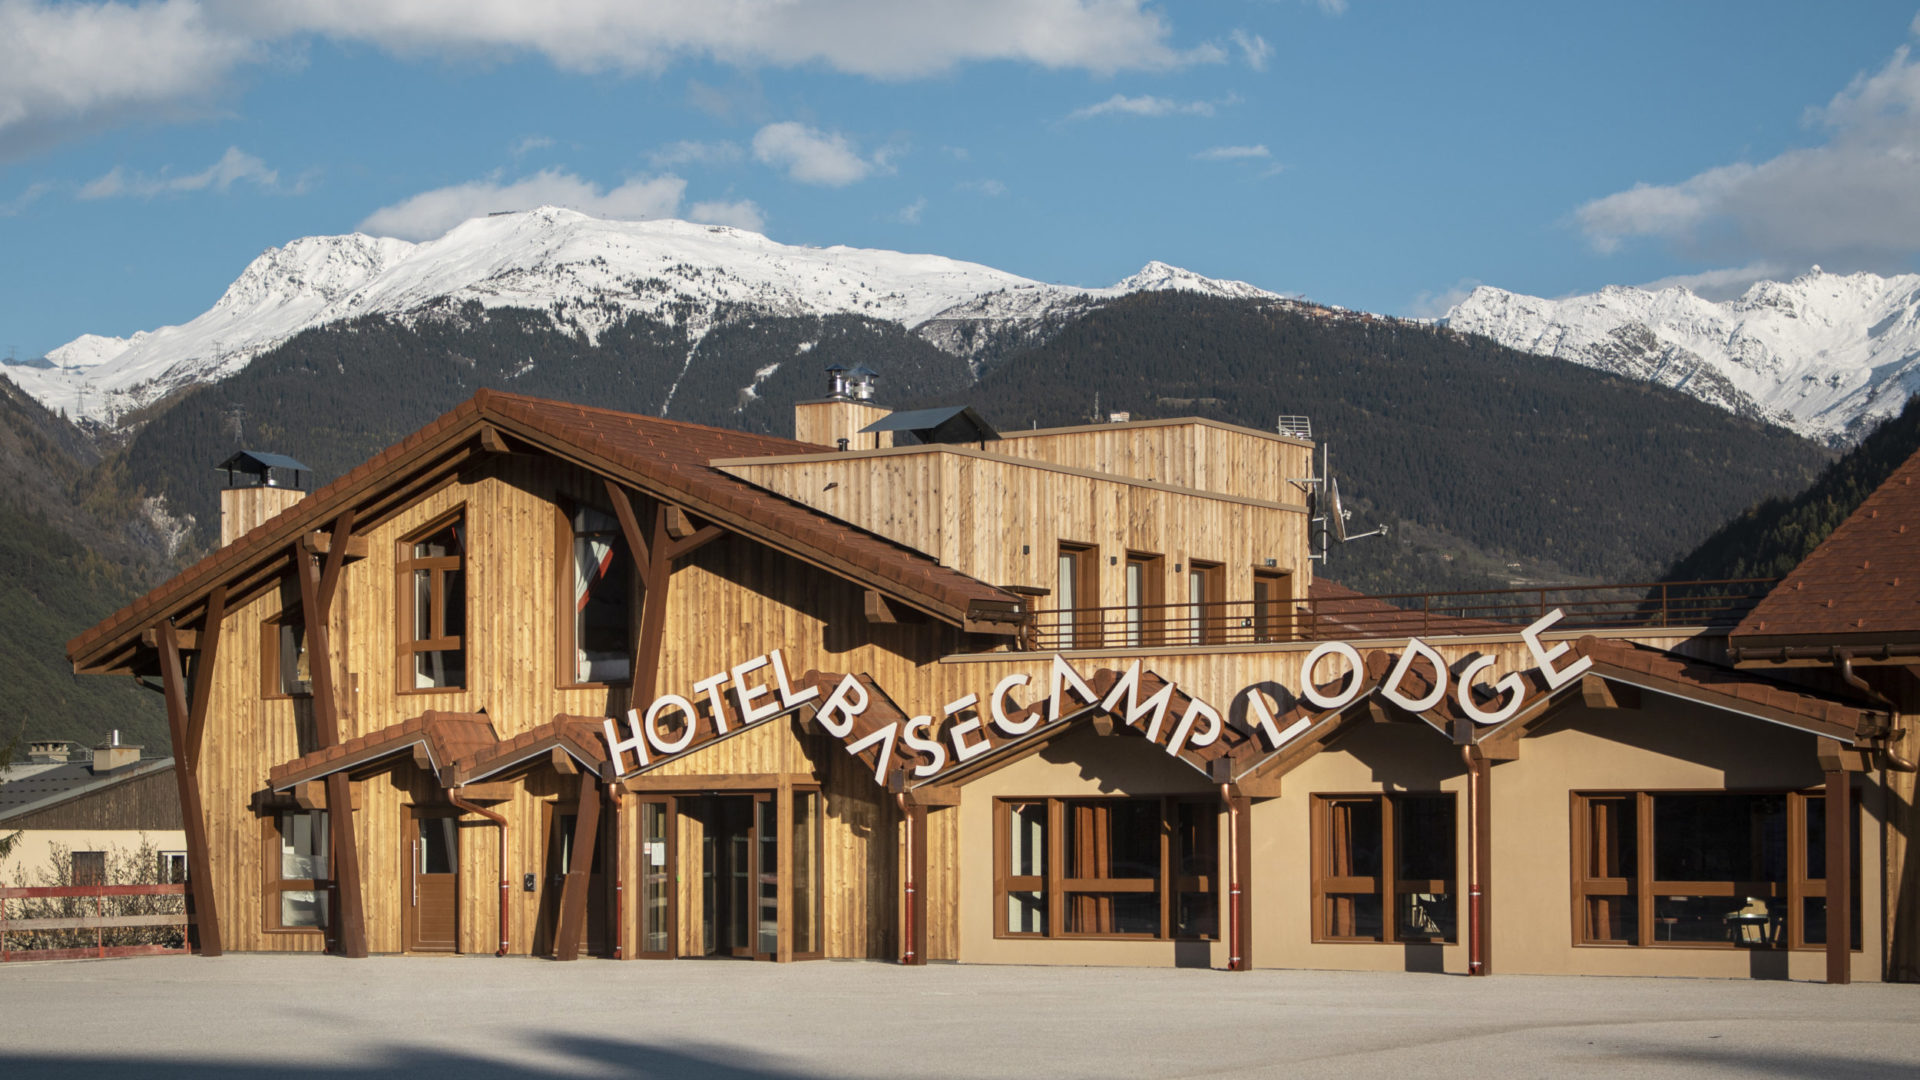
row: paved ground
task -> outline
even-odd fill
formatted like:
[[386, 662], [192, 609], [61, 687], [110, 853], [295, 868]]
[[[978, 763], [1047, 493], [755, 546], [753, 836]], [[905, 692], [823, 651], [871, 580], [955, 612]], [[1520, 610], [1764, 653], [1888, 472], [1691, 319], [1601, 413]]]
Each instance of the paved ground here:
[[360, 1078], [646, 1077], [757, 1080], [810, 1077], [1396, 1077], [1736, 1076], [1849, 1078], [1920, 1075], [1920, 986], [1506, 976], [1477, 980], [1442, 975], [944, 966], [910, 969], [875, 963], [557, 963], [519, 959], [339, 958], [253, 955], [5, 965], [0, 971], [0, 1077], [231, 1078], [267, 1075]]

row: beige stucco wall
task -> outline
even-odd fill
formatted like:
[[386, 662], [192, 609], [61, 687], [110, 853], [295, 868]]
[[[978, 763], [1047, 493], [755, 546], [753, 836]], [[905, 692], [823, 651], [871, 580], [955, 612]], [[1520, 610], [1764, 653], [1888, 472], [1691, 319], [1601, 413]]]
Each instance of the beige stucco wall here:
[[[959, 889], [959, 961], [983, 963], [1167, 966], [1184, 965], [1222, 967], [1227, 960], [1222, 942], [997, 939], [993, 936], [997, 911], [994, 891], [993, 806], [997, 798], [1104, 796], [1218, 795], [1197, 772], [1137, 737], [1120, 734], [1102, 737], [1083, 727], [1037, 753], [964, 786], [958, 811], [961, 860]], [[1220, 865], [1225, 866], [1225, 818], [1220, 821]], [[1222, 895], [1222, 924], [1227, 903]]]
[[[19, 874], [24, 873], [25, 884], [38, 886], [55, 877], [64, 882], [66, 868], [53, 866], [54, 848], [62, 848], [66, 851], [106, 851], [110, 867], [117, 858], [134, 856], [145, 843], [156, 852], [183, 852], [187, 849], [183, 830], [25, 830], [9, 858], [0, 862], [0, 884], [15, 886]], [[145, 869], [149, 875], [157, 873], [157, 865]], [[0, 835], [6, 835], [6, 830], [0, 828]]]

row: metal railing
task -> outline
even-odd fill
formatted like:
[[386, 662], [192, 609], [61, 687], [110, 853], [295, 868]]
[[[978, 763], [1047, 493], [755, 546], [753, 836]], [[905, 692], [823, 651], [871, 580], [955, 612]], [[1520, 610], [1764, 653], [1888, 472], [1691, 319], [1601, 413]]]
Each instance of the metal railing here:
[[1036, 611], [1025, 645], [1034, 650], [1226, 645], [1514, 632], [1556, 608], [1565, 613], [1558, 630], [1642, 630], [1684, 626], [1733, 626], [1763, 598], [1777, 579], [1757, 579], [1552, 586], [1493, 590], [1341, 596], [1284, 601], [1247, 601], [1110, 606]]
[[[194, 920], [186, 909], [186, 885], [180, 884], [0, 887], [0, 962], [114, 957], [157, 954], [184, 954], [188, 951], [187, 928]], [[21, 914], [16, 918], [9, 906]]]

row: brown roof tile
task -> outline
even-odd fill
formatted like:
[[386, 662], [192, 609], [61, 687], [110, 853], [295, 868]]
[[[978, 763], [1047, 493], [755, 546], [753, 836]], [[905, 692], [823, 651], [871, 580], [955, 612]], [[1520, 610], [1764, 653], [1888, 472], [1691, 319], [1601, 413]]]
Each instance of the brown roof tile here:
[[272, 767], [269, 774], [269, 786], [276, 791], [398, 753], [424, 742], [444, 783], [456, 761], [498, 741], [490, 720], [483, 714], [429, 712]]
[[1896, 635], [1920, 633], [1920, 452], [1899, 466], [1872, 494], [1754, 608], [1731, 633], [1730, 642], [1812, 637], [1884, 641]]

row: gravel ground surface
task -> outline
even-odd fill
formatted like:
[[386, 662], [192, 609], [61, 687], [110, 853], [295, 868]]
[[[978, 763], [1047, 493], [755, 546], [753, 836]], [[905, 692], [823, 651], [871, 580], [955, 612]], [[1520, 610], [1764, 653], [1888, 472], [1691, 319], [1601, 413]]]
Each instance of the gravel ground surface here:
[[0, 971], [0, 1077], [228, 1078], [274, 1075], [358, 1078], [641, 1077], [758, 1080], [809, 1077], [1412, 1077], [1746, 1076], [1846, 1078], [1920, 1075], [1920, 986], [1649, 979], [1261, 971], [1238, 975], [1192, 970], [931, 966], [913, 970], [880, 963], [613, 962], [474, 958], [371, 958], [247, 955], [212, 959], [170, 957], [8, 965]]

